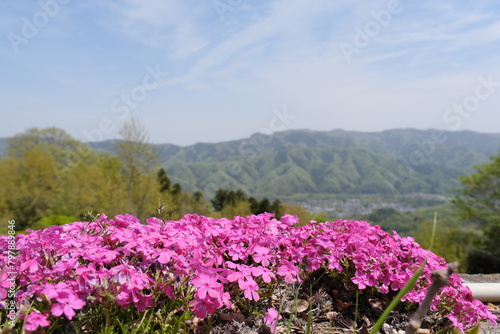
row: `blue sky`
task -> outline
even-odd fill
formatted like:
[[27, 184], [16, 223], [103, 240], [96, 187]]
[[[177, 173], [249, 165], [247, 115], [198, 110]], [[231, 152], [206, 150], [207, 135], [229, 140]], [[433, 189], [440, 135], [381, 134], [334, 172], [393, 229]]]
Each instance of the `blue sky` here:
[[500, 133], [500, 3], [496, 1], [435, 1], [277, 0], [261, 1], [239, 0], [185, 0], [181, 1], [99, 0], [3, 0], [0, 5], [0, 137], [8, 137], [32, 127], [60, 127], [78, 139], [86, 141], [117, 138], [121, 122], [131, 116], [139, 118], [149, 133], [152, 142], [186, 145], [198, 142], [215, 142], [247, 137], [256, 132], [270, 133], [289, 129], [306, 128], [318, 130], [344, 129], [348, 130], [369, 131], [411, 127], [422, 129], [469, 130]]

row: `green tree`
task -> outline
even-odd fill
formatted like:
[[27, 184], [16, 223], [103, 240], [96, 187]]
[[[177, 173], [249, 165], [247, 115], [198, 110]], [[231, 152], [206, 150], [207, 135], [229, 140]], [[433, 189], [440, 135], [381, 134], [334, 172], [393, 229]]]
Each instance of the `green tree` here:
[[171, 182], [167, 175], [166, 171], [164, 168], [160, 168], [158, 171], [157, 176], [157, 180], [159, 184], [159, 189], [161, 193], [164, 193], [170, 190]]
[[245, 201], [240, 201], [232, 205], [229, 205], [225, 206], [221, 212], [221, 217], [226, 217], [231, 218], [236, 216], [240, 216], [245, 217], [252, 214], [250, 210], [250, 206], [249, 202]]
[[56, 161], [64, 165], [66, 165], [75, 160], [75, 157], [79, 155], [87, 155], [90, 150], [86, 145], [79, 141], [74, 139], [62, 129], [52, 127], [43, 129], [31, 128], [22, 133], [18, 134], [7, 140], [7, 147], [6, 152], [9, 157], [20, 158], [24, 157], [26, 153], [35, 148], [37, 148], [50, 154], [54, 159]]
[[268, 198], [265, 198], [260, 201], [258, 211], [253, 213], [257, 214], [267, 212], [271, 212], [271, 204]]
[[269, 199], [265, 198], [259, 201], [253, 197], [247, 197], [244, 191], [240, 189], [236, 191], [219, 188], [211, 202], [213, 207], [216, 212], [221, 212], [225, 216], [238, 215], [243, 216], [251, 214], [258, 214], [266, 212], [273, 213], [278, 217], [283, 213], [282, 206], [280, 201], [276, 200], [271, 203]]
[[115, 143], [115, 149], [122, 163], [122, 171], [124, 178], [127, 195], [128, 211], [133, 214], [142, 219], [153, 213], [154, 204], [159, 197], [159, 191], [157, 186], [158, 156], [155, 146], [148, 143], [148, 135], [145, 129], [136, 118], [132, 118], [129, 122], [125, 122], [120, 130], [121, 140]]
[[5, 214], [11, 219], [16, 219], [16, 229], [21, 230], [25, 228], [31, 223], [40, 219], [46, 215], [51, 214], [56, 203], [58, 187], [57, 188], [58, 172], [61, 167], [54, 159], [51, 154], [38, 147], [33, 147], [23, 153], [23, 157], [8, 157], [0, 160], [0, 177], [2, 180], [2, 197], [0, 201]]
[[193, 200], [196, 202], [205, 202], [205, 198], [203, 192], [202, 192], [198, 190], [199, 191], [196, 191], [193, 195]]
[[214, 197], [211, 201], [211, 203], [215, 211], [222, 211], [222, 210], [227, 202], [228, 194], [228, 190], [220, 188], [216, 192]]
[[282, 204], [280, 200], [274, 200], [271, 204], [270, 208], [270, 212], [275, 214], [276, 217], [280, 217], [283, 214], [282, 209]]
[[100, 208], [94, 209], [94, 212], [105, 213], [112, 216], [126, 212], [127, 206], [127, 196], [126, 187], [121, 173], [122, 169], [122, 165], [121, 161], [118, 157], [105, 154], [100, 156], [97, 165], [99, 168], [99, 176], [100, 180], [98, 188], [99, 192]]
[[182, 188], [180, 184], [178, 183], [177, 183], [173, 185], [171, 191], [170, 191], [173, 196], [177, 196], [181, 194], [182, 192]]
[[35, 222], [52, 215], [60, 215], [82, 218], [88, 211], [113, 215], [125, 212], [127, 200], [124, 184], [121, 172], [122, 164], [119, 159], [108, 154], [98, 154], [82, 143], [74, 139], [62, 130], [56, 128], [40, 129], [34, 128], [10, 138], [6, 149], [8, 156], [0, 160], [0, 176], [3, 181], [0, 190], [0, 217], [17, 220], [16, 228], [20, 230], [29, 227]]
[[255, 200], [256, 199], [250, 200], [250, 208], [251, 206], [253, 214], [258, 214], [266, 212], [275, 214], [275, 216], [279, 217], [283, 212], [281, 202], [282, 201], [276, 200], [271, 203], [269, 199], [267, 198], [263, 198], [260, 202]]
[[194, 213], [204, 215], [208, 214], [208, 204], [202, 191], [197, 191], [192, 195], [191, 199], [192, 205], [192, 211], [190, 212]]
[[254, 197], [250, 197], [248, 200], [250, 205], [250, 209], [252, 213], [258, 213], [260, 209], [260, 202], [256, 199]]
[[500, 244], [500, 153], [491, 158], [489, 163], [475, 167], [476, 172], [468, 176], [461, 177], [460, 181], [462, 185], [457, 194], [452, 198], [452, 202], [457, 208], [459, 216], [464, 220], [477, 225], [483, 232], [476, 249], [469, 254], [469, 270], [472, 272], [496, 272], [500, 271], [500, 247], [497, 246]]
[[90, 210], [95, 214], [104, 213], [110, 216], [126, 212], [127, 208], [127, 195], [123, 178], [121, 172], [122, 164], [117, 157], [113, 157], [107, 154], [95, 156], [95, 159], [81, 159], [64, 173], [64, 177], [59, 187], [58, 213], [83, 218]]
[[[211, 201], [213, 207], [215, 211], [223, 211], [224, 208], [229, 207], [244, 207], [239, 205], [239, 203], [244, 202], [248, 202], [253, 203], [247, 197], [243, 190], [240, 189], [236, 191], [223, 189], [221, 188], [217, 190], [217, 191], [214, 197]], [[245, 211], [246, 214], [246, 208]], [[232, 212], [235, 210], [231, 211]]]
[[[448, 217], [443, 220], [438, 219], [433, 245], [432, 251], [436, 254], [444, 258], [448, 263], [455, 262], [459, 262], [459, 271], [463, 272], [467, 271], [468, 265], [467, 253], [471, 250], [477, 237], [473, 228], [462, 223], [452, 217]], [[425, 249], [429, 249], [431, 241], [431, 237], [433, 228], [433, 221], [429, 219], [418, 222], [420, 223], [409, 234]]]

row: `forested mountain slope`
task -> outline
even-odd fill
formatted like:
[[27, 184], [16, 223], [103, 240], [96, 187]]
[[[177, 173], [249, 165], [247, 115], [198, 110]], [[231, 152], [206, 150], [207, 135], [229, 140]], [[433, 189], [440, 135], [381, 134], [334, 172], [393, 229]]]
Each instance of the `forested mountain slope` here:
[[173, 180], [192, 190], [199, 189], [209, 193], [218, 188], [240, 188], [255, 195], [277, 197], [295, 194], [390, 194], [419, 192], [441, 194], [449, 193], [458, 183], [458, 176], [467, 174], [473, 170], [472, 166], [484, 163], [500, 148], [500, 134], [484, 134], [467, 131], [434, 133], [430, 130], [401, 129], [374, 133], [352, 132], [340, 130], [326, 131], [292, 130], [268, 136], [258, 134], [246, 139], [213, 144], [197, 144], [186, 147], [170, 145], [158, 145], [161, 162]]
[[[184, 147], [168, 144], [157, 144], [161, 164], [166, 170], [172, 182], [181, 184], [184, 190], [190, 191], [201, 190], [210, 198], [218, 188], [240, 189], [255, 196], [280, 198], [293, 195], [350, 194], [397, 194], [420, 193], [447, 194], [458, 185], [458, 176], [470, 173], [473, 166], [487, 162], [490, 156], [498, 152], [500, 145], [500, 134], [486, 134], [469, 131], [451, 132], [445, 131], [406, 129], [396, 129], [379, 132], [359, 132], [339, 130], [326, 131], [292, 130], [275, 133], [271, 136], [257, 134], [245, 139], [216, 143], [200, 143]], [[88, 143], [94, 150], [112, 152], [113, 146], [111, 141]], [[0, 155], [4, 154], [5, 138], [0, 140]]]

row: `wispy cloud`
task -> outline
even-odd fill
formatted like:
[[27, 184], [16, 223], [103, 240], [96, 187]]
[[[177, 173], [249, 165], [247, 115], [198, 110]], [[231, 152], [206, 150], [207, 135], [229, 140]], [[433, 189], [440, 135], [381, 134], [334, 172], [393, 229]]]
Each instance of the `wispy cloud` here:
[[107, 15], [101, 18], [101, 24], [112, 30], [138, 42], [154, 47], [167, 50], [169, 57], [178, 58], [188, 56], [199, 49], [200, 45], [207, 44], [207, 30], [197, 23], [206, 21], [208, 3], [191, 1], [169, 1], [153, 0], [149, 1], [131, 0], [121, 0], [119, 1], [110, 1], [98, 2], [99, 6], [108, 10]]
[[[242, 137], [258, 131], [266, 122], [272, 108], [286, 106], [298, 116], [293, 126], [325, 129], [342, 127], [347, 129], [372, 130], [402, 126], [439, 127], [442, 123], [442, 111], [474, 90], [478, 76], [492, 73], [500, 81], [500, 66], [497, 60], [500, 54], [500, 6], [496, 0], [439, 0], [427, 2], [400, 0], [402, 11], [391, 19], [348, 64], [339, 47], [340, 42], [352, 43], [358, 31], [365, 29], [367, 23], [374, 20], [373, 13], [387, 10], [389, 0], [309, 0], [244, 0], [221, 20], [211, 1], [187, 0], [183, 1], [91, 0], [84, 2], [69, 2], [63, 11], [17, 56], [8, 47], [6, 38], [0, 44], [0, 70], [5, 74], [0, 81], [0, 97], [8, 107], [20, 114], [47, 112], [53, 115], [70, 114], [89, 115], [88, 128], [97, 127], [101, 118], [117, 116], [109, 112], [112, 101], [139, 84], [147, 66], [157, 66], [171, 74], [134, 112], [144, 118], [145, 123], [152, 126], [152, 139], [163, 141], [164, 124], [170, 124], [178, 143], [205, 140], [184, 130], [195, 128], [201, 135], [203, 128], [210, 128], [210, 140]], [[21, 0], [7, 2], [5, 13], [0, 13], [0, 33], [21, 30], [21, 17], [31, 17], [39, 7], [35, 1]], [[499, 110], [491, 106], [496, 100], [492, 97], [467, 124], [490, 129]], [[16, 120], [17, 128], [35, 125], [41, 119], [36, 115]], [[22, 96], [43, 97], [43, 103]], [[82, 124], [72, 125], [69, 116], [67, 123], [78, 131]]]

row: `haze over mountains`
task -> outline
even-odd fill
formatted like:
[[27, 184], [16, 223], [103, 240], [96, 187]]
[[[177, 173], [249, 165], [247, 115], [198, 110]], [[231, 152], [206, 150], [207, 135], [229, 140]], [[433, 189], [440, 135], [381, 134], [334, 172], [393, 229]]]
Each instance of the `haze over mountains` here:
[[[172, 182], [181, 184], [183, 189], [189, 191], [202, 190], [209, 199], [218, 188], [241, 189], [252, 196], [278, 198], [297, 196], [316, 196], [338, 194], [359, 195], [363, 194], [400, 195], [415, 193], [448, 195], [458, 184], [458, 177], [472, 172], [475, 165], [486, 163], [500, 148], [500, 134], [487, 134], [468, 131], [453, 132], [447, 131], [404, 129], [396, 129], [379, 132], [359, 132], [339, 130], [326, 131], [292, 130], [275, 133], [271, 135], [255, 134], [249, 138], [218, 143], [200, 143], [184, 147], [168, 144], [157, 144], [161, 164], [166, 170]], [[89, 143], [90, 147], [100, 151], [112, 151], [112, 141]], [[0, 139], [0, 153], [5, 141]]]

